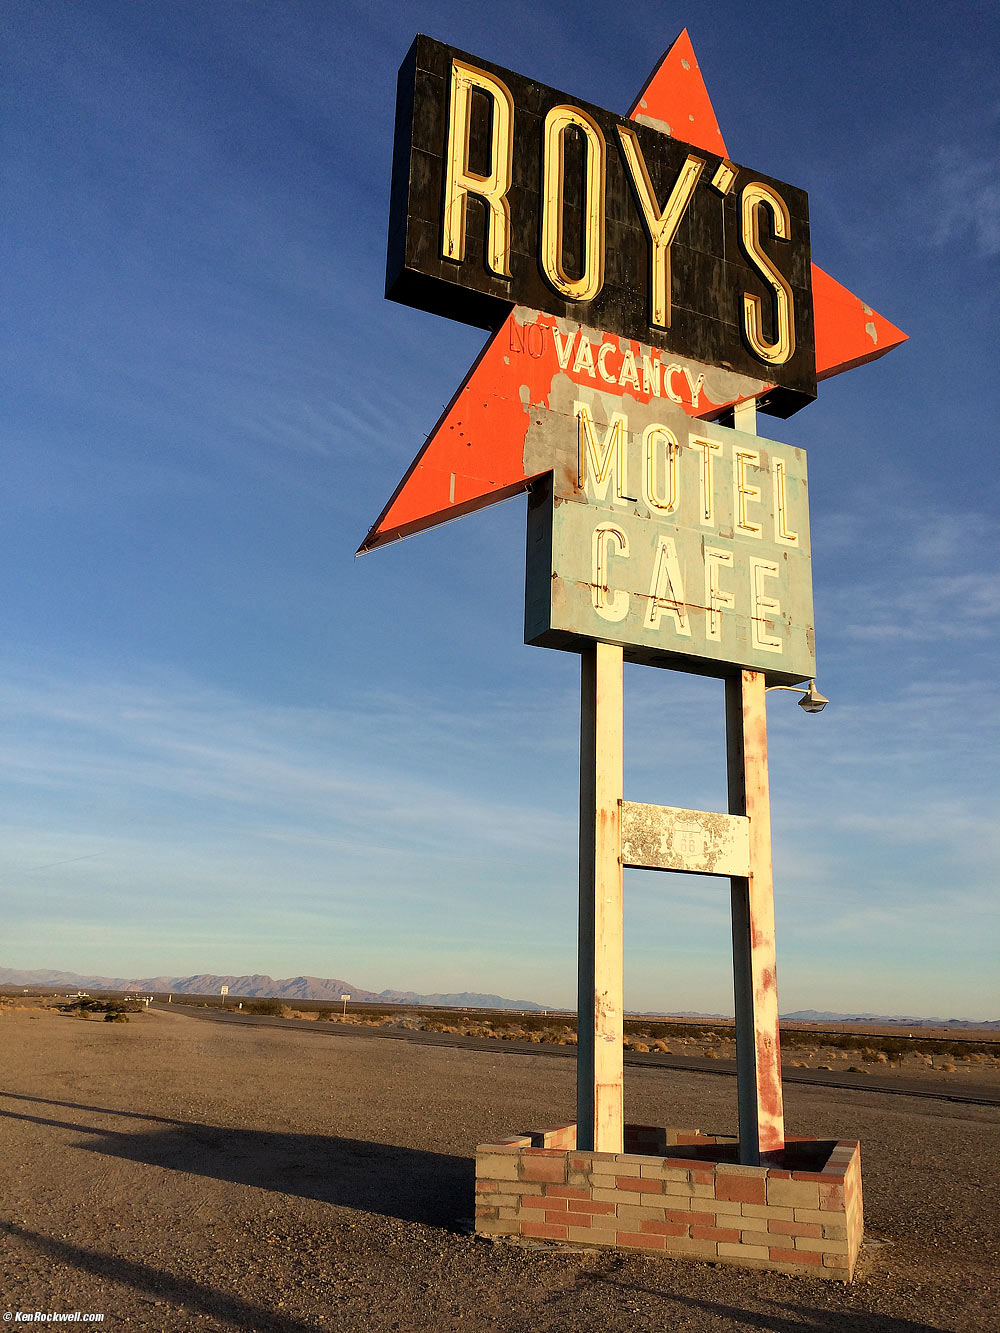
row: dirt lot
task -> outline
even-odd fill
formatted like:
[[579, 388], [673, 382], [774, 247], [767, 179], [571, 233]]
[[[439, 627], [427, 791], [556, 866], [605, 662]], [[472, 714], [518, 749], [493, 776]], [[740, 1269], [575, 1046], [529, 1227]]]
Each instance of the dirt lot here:
[[[774, 1330], [778, 1333], [908, 1333], [997, 1329], [999, 1110], [791, 1085], [785, 1092], [789, 1132], [862, 1139], [867, 1241], [854, 1286], [629, 1255], [516, 1248], [463, 1235], [457, 1220], [471, 1215], [474, 1145], [493, 1136], [571, 1118], [574, 1103], [573, 1062], [522, 1055], [434, 1048], [348, 1036], [323, 1041], [307, 1030], [229, 1027], [166, 1013], [138, 1014], [127, 1026], [20, 1009], [1, 1016], [0, 1172], [3, 1233], [0, 1312], [104, 1313], [104, 1327], [149, 1330], [344, 1330], [501, 1330], [513, 1333], [643, 1333], [647, 1330]], [[735, 1129], [735, 1084], [729, 1079], [654, 1069], [628, 1070], [626, 1092], [629, 1119], [723, 1132]]]

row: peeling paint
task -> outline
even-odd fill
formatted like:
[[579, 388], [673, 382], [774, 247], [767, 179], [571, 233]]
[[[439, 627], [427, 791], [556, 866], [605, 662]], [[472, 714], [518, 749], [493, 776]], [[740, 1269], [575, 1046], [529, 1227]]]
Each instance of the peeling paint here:
[[745, 817], [623, 801], [622, 806], [622, 863], [631, 867], [729, 876], [749, 874], [749, 822]]

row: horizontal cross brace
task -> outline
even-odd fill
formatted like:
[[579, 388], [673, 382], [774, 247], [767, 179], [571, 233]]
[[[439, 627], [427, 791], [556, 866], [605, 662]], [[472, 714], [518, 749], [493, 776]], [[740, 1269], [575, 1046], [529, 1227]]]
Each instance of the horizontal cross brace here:
[[622, 863], [626, 867], [665, 870], [732, 877], [748, 877], [750, 872], [749, 821], [748, 817], [623, 801], [621, 805]]

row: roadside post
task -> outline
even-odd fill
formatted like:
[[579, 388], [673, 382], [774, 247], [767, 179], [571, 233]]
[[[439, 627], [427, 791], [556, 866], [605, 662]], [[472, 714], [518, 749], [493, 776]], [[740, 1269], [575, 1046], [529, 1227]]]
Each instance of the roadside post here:
[[[613, 1246], [851, 1280], [863, 1230], [859, 1144], [852, 1140], [822, 1142], [786, 1136], [782, 1101], [765, 702], [767, 688], [799, 689], [818, 709], [805, 451], [758, 434], [757, 411], [787, 418], [817, 397], [817, 381], [883, 355], [906, 336], [812, 263], [805, 192], [730, 159], [686, 31], [669, 50], [624, 118], [420, 35], [399, 70], [386, 289], [389, 298], [491, 330], [492, 336], [363, 542], [359, 554], [528, 490], [524, 638], [528, 644], [577, 653], [581, 661], [577, 1104], [575, 1121], [478, 1146], [476, 1228], [485, 1233]], [[623, 1078], [623, 870], [627, 866], [712, 876], [730, 883], [737, 1051], [737, 1135], [625, 1124]], [[623, 789], [623, 662], [718, 677], [724, 684], [729, 809], [710, 812], [627, 801]]]

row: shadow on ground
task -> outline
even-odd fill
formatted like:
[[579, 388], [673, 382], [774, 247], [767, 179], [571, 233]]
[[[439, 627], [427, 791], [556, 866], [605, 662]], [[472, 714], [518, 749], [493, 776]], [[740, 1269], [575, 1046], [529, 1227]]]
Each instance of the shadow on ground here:
[[178, 1278], [164, 1270], [78, 1245], [23, 1228], [12, 1223], [0, 1222], [0, 1233], [33, 1246], [65, 1265], [126, 1287], [157, 1301], [203, 1316], [207, 1315], [239, 1328], [258, 1330], [262, 1333], [314, 1333], [316, 1326], [291, 1317], [276, 1314], [238, 1296], [221, 1292], [189, 1279]]
[[670, 1327], [682, 1308], [686, 1308], [725, 1320], [727, 1327], [760, 1330], [764, 1333], [940, 1333], [939, 1326], [864, 1310], [826, 1309], [799, 1303], [793, 1300], [777, 1300], [755, 1293], [752, 1301], [767, 1306], [766, 1310], [755, 1311], [679, 1292], [675, 1289], [668, 1291], [618, 1278], [612, 1273], [587, 1272], [580, 1275], [578, 1282], [590, 1284], [599, 1291], [659, 1299], [669, 1306], [669, 1320], [663, 1327]]
[[[0, 1115], [84, 1135], [80, 1148], [140, 1163], [417, 1222], [454, 1228], [457, 1218], [468, 1216], [474, 1194], [474, 1163], [472, 1159], [346, 1138], [219, 1127], [80, 1104], [0, 1093]], [[88, 1120], [73, 1122], [29, 1112], [28, 1107], [58, 1107], [88, 1114]], [[117, 1129], [89, 1122], [94, 1115], [153, 1124], [153, 1128]]]

